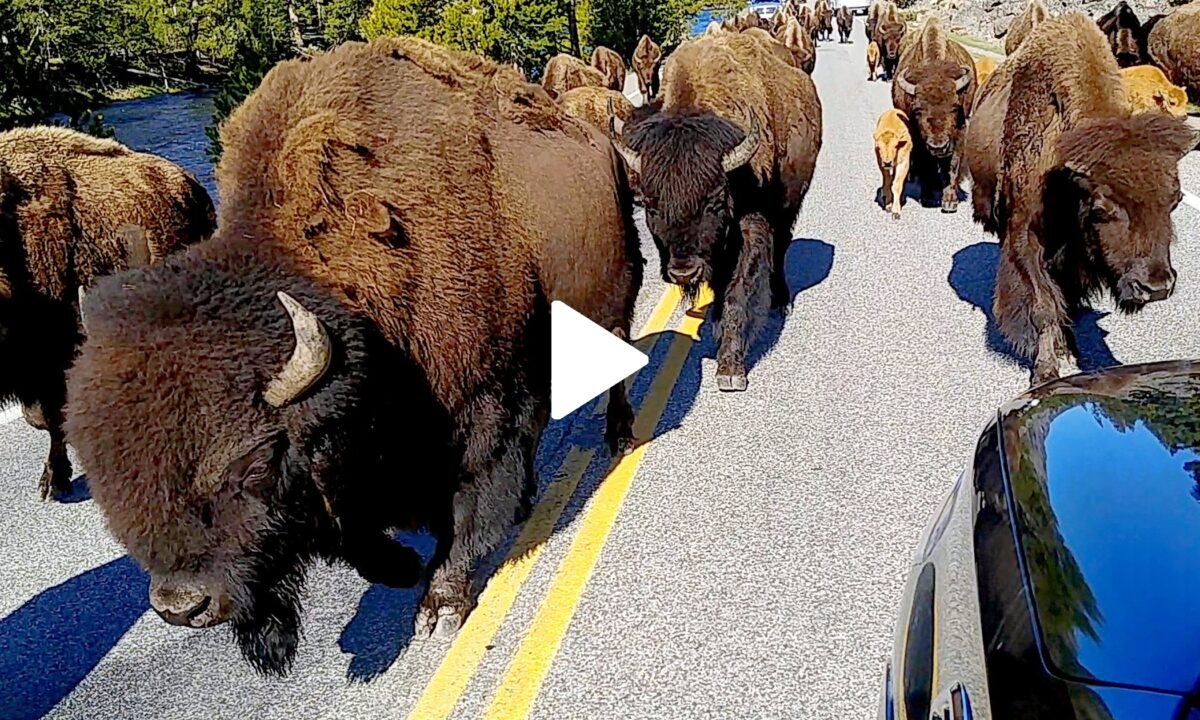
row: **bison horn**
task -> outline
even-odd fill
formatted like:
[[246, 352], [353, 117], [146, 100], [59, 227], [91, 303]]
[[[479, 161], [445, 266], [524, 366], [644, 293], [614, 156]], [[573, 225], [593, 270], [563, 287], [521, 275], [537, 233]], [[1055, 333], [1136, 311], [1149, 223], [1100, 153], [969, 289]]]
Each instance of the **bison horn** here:
[[78, 289], [78, 301], [80, 324], [85, 334], [87, 333], [86, 320], [86, 316], [84, 312], [84, 305], [86, 293], [84, 288], [81, 284]]
[[723, 157], [722, 162], [723, 168], [726, 173], [730, 172], [749, 162], [757, 150], [759, 142], [759, 127], [754, 114], [749, 113], [749, 129], [744, 139]]
[[960, 92], [968, 86], [972, 79], [972, 73], [971, 69], [964, 67], [963, 70], [963, 75], [955, 82], [955, 93]]
[[624, 127], [624, 122], [616, 116], [613, 100], [609, 98], [607, 105], [607, 110], [609, 118], [609, 137], [614, 147], [622, 157], [631, 171], [637, 174], [641, 173], [641, 159], [639, 154], [624, 143], [621, 139]]
[[896, 76], [897, 85], [907, 94], [912, 95], [916, 95], [916, 87], [903, 75], [901, 74]]
[[292, 320], [296, 343], [293, 353], [281, 371], [269, 383], [263, 395], [265, 401], [277, 408], [287, 405], [318, 382], [330, 366], [332, 357], [331, 343], [326, 329], [316, 316], [285, 292], [279, 291], [277, 296]]

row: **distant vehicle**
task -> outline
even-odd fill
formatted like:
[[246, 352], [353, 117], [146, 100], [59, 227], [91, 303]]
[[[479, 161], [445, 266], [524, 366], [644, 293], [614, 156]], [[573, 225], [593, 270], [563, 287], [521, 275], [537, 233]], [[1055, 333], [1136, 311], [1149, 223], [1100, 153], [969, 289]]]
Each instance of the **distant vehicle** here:
[[1200, 720], [1197, 681], [1200, 671], [1200, 485], [1200, 361], [1122, 367], [1065, 378], [1034, 388], [999, 410], [979, 437], [972, 464], [959, 478], [918, 543], [902, 598], [879, 714], [880, 720], [1034, 720], [1039, 719]]
[[869, 9], [870, 0], [832, 0], [832, 6], [835, 10], [844, 5], [850, 8], [851, 12], [856, 15], [866, 15]]
[[749, 8], [765, 20], [770, 20], [780, 9], [782, 3], [776, 2], [757, 2], [749, 4]]

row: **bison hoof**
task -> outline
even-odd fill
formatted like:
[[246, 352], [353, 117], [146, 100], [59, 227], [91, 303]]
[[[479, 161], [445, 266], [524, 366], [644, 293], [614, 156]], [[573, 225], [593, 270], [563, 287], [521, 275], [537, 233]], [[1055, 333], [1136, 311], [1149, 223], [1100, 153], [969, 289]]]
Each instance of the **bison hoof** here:
[[462, 626], [464, 619], [464, 613], [451, 606], [443, 606], [436, 609], [428, 606], [422, 606], [418, 611], [414, 627], [414, 635], [419, 638], [449, 639], [454, 637]]
[[748, 386], [748, 380], [745, 374], [717, 374], [717, 388], [723, 392], [738, 392], [745, 391]]
[[892, 217], [894, 220], [898, 220], [902, 217], [899, 211], [893, 211], [892, 213]]
[[956, 213], [958, 208], [958, 202], [949, 202], [943, 201], [941, 208], [941, 213], [949, 214]]
[[610, 451], [614, 457], [619, 458], [627, 456], [635, 449], [636, 445], [635, 441], [633, 437], [621, 437], [608, 442]]
[[72, 488], [69, 479], [64, 478], [62, 474], [56, 472], [50, 463], [47, 463], [39, 482], [39, 496], [42, 501], [48, 501], [60, 496], [69, 494]]

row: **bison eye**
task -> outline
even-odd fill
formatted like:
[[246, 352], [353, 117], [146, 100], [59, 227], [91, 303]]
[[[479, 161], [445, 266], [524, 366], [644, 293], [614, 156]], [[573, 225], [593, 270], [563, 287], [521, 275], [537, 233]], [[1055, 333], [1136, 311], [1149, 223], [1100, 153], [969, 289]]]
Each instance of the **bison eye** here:
[[278, 446], [276, 437], [262, 443], [254, 449], [231, 463], [228, 469], [227, 473], [233, 481], [244, 486], [259, 484], [268, 479], [272, 474], [275, 468]]

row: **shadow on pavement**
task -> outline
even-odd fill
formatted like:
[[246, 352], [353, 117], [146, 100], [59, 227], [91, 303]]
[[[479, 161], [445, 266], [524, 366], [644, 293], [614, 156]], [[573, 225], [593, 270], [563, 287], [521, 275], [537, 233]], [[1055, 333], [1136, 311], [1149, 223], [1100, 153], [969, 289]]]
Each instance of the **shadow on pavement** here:
[[[1032, 368], [1031, 360], [1018, 354], [999, 331], [992, 308], [995, 282], [999, 261], [999, 245], [991, 242], [981, 242], [962, 249], [955, 253], [948, 281], [960, 299], [971, 303], [987, 317], [986, 340], [989, 350], [1028, 370]], [[1105, 339], [1108, 333], [1099, 326], [1098, 321], [1108, 315], [1091, 309], [1086, 309], [1073, 316], [1073, 328], [1079, 351], [1079, 367], [1084, 372], [1122, 364], [1113, 354]]]
[[91, 495], [86, 476], [80, 475], [73, 480], [70, 492], [54, 496], [53, 500], [59, 503], [66, 504], [74, 504], [84, 502], [91, 499]]
[[148, 577], [129, 557], [125, 556], [78, 575], [39, 594], [0, 621], [0, 716], [8, 720], [30, 720], [44, 716], [75, 688], [148, 609]]
[[[659, 393], [669, 392], [663, 411], [650, 438], [639, 437], [640, 441], [652, 440], [680, 426], [700, 392], [719, 393], [715, 386], [701, 388], [702, 360], [716, 357], [711, 323], [704, 323], [699, 342], [670, 329], [641, 338], [634, 344], [649, 356], [649, 364], [627, 383], [629, 399], [639, 412], [649, 401], [664, 402]], [[346, 627], [338, 643], [343, 651], [353, 656], [347, 675], [351, 681], [368, 682], [384, 674], [412, 642], [415, 611], [425, 587], [398, 590], [374, 585], [362, 596], [355, 616]], [[571, 452], [584, 451], [589, 459], [578, 480], [578, 485], [551, 532], [556, 533], [571, 525], [588, 500], [617, 463], [604, 444], [605, 416], [596, 411], [605, 394], [560, 421], [552, 421], [541, 436], [536, 463], [540, 499]], [[826, 279], [833, 268], [834, 246], [819, 240], [801, 239], [793, 241], [786, 258], [785, 270], [792, 298]], [[782, 312], [772, 311], [765, 321], [748, 356], [749, 380], [754, 385], [753, 367], [777, 344], [786, 320]], [[513, 532], [506, 544], [491, 555], [473, 575], [473, 586], [476, 597], [510, 552], [517, 533]], [[431, 536], [405, 534], [400, 540], [416, 548], [426, 559], [433, 552]], [[678, 380], [669, 389], [654, 380], [665, 373], [678, 373]]]

